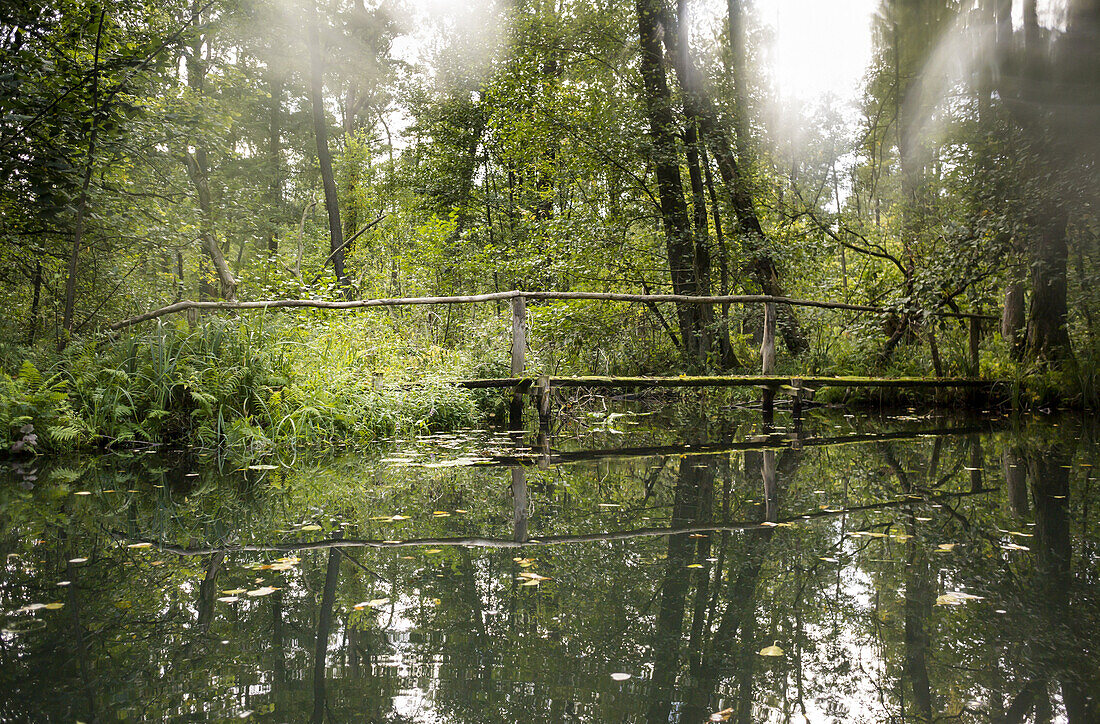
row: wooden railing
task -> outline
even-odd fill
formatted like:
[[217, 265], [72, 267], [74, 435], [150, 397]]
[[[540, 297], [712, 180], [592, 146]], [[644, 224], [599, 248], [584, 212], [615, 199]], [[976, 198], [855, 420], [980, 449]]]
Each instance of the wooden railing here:
[[[400, 306], [470, 304], [510, 301], [512, 311], [510, 378], [490, 380], [465, 380], [458, 383], [468, 387], [513, 387], [512, 418], [521, 412], [523, 395], [531, 393], [536, 401], [541, 421], [548, 419], [550, 388], [564, 386], [622, 387], [681, 386], [758, 386], [763, 388], [765, 405], [769, 407], [777, 389], [784, 386], [793, 387], [796, 405], [802, 400], [798, 392], [804, 386], [972, 387], [982, 384], [978, 381], [981, 322], [998, 318], [988, 314], [968, 312], [934, 311], [925, 314], [934, 317], [968, 320], [968, 378], [865, 378], [843, 377], [778, 377], [774, 375], [776, 356], [776, 305], [850, 311], [886, 316], [904, 314], [904, 310], [838, 302], [799, 299], [764, 295], [693, 296], [676, 294], [640, 294], [587, 292], [513, 291], [472, 295], [367, 299], [343, 301], [295, 299], [238, 302], [220, 301], [182, 301], [117, 322], [105, 328], [112, 333], [151, 320], [187, 311], [230, 311], [308, 308], [339, 310], [350, 310]], [[763, 304], [764, 310], [760, 376], [745, 376], [602, 378], [526, 377], [526, 305], [528, 300], [567, 300], [616, 301], [647, 304], [666, 303], [705, 305], [732, 304]]]

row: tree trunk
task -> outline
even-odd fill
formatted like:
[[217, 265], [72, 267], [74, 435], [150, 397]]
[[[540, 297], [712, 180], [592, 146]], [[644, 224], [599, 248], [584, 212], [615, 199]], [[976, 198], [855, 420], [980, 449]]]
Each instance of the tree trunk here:
[[[652, 152], [670, 271], [674, 293], [698, 296], [691, 226], [683, 191], [670, 94], [666, 79], [659, 24], [662, 8], [660, 0], [636, 0], [636, 7], [641, 53], [640, 69], [643, 81], [645, 103], [652, 140]], [[677, 304], [677, 313], [684, 350], [688, 357], [701, 362], [705, 360], [706, 348], [703, 342], [703, 324], [697, 305]]]
[[[772, 258], [765, 248], [765, 236], [754, 206], [747, 182], [732, 151], [728, 137], [718, 124], [716, 111], [704, 92], [701, 80], [690, 58], [687, 37], [683, 39], [684, 52], [676, 55], [679, 60], [678, 75], [685, 98], [685, 111], [695, 122], [702, 140], [712, 151], [731, 204], [740, 233], [750, 254], [750, 270], [765, 295], [786, 296], [779, 279], [778, 270]], [[788, 349], [793, 355], [799, 355], [808, 349], [808, 344], [801, 332], [797, 317], [788, 305], [780, 308], [779, 326]]]
[[1027, 354], [1030, 359], [1056, 364], [1069, 360], [1072, 353], [1066, 324], [1067, 314], [1067, 273], [1068, 251], [1066, 234], [1067, 220], [1065, 212], [1055, 208], [1033, 225], [1037, 232], [1032, 248], [1031, 285], [1032, 291], [1027, 326]]
[[344, 268], [343, 231], [341, 225], [337, 191], [328, 144], [328, 129], [323, 97], [323, 63], [321, 55], [320, 38], [316, 9], [315, 5], [311, 10], [310, 24], [307, 30], [307, 41], [309, 48], [310, 78], [310, 95], [312, 110], [312, 117], [318, 157], [324, 192], [330, 235], [330, 254], [335, 276], [339, 285], [350, 298], [350, 287]]
[[37, 332], [42, 281], [42, 270], [40, 262], [36, 262], [33, 278], [33, 290], [31, 306], [28, 317], [27, 346], [33, 346]]
[[748, 107], [747, 103], [748, 93], [746, 77], [747, 60], [746, 41], [743, 25], [743, 11], [741, 0], [728, 0], [727, 4], [728, 40], [731, 60], [730, 73], [733, 89], [734, 106], [732, 115], [735, 137], [735, 145], [740, 163], [744, 165], [749, 163], [751, 153], [749, 140], [747, 119]]
[[[283, 187], [284, 183], [281, 157], [282, 105], [286, 77], [279, 70], [269, 69], [270, 103], [268, 125], [268, 154], [270, 179], [269, 196], [270, 212], [280, 218], [283, 202]], [[277, 255], [278, 249], [277, 222], [271, 224], [268, 230], [267, 249], [269, 256]]]
[[1012, 357], [1018, 359], [1022, 351], [1022, 343], [1021, 330], [1025, 330], [1025, 294], [1024, 281], [1015, 279], [1006, 286], [1004, 297], [1004, 305], [1001, 323], [1001, 336], [1010, 347]]
[[209, 188], [205, 159], [206, 159], [205, 149], [196, 146], [195, 154], [185, 153], [185, 162], [197, 194], [200, 213], [200, 237], [202, 248], [213, 266], [219, 285], [219, 295], [227, 301], [235, 301], [237, 282], [219, 245], [213, 228], [212, 215], [212, 200]]
[[[213, 222], [213, 203], [209, 183], [209, 166], [205, 146], [196, 141], [194, 145], [194, 153], [184, 150], [183, 159], [196, 193], [200, 214], [200, 240], [202, 248], [212, 265], [219, 284], [219, 296], [228, 301], [235, 301], [237, 281], [231, 271], [217, 240]], [[203, 39], [200, 35], [190, 47], [190, 51], [186, 56], [188, 86], [198, 95], [203, 95], [206, 69], [202, 54]], [[195, 0], [193, 7], [196, 14], [199, 9], [199, 0]], [[202, 274], [200, 285], [206, 284], [206, 274]]]

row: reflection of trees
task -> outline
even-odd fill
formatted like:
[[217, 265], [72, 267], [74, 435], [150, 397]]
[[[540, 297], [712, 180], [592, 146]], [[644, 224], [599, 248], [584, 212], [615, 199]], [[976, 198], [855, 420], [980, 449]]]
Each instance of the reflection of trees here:
[[319, 612], [316, 632], [313, 665], [313, 704], [312, 723], [320, 724], [325, 720], [326, 704], [326, 690], [325, 685], [329, 639], [332, 625], [335, 601], [339, 575], [340, 555], [338, 549], [332, 548], [328, 552], [325, 580]]
[[[177, 513], [155, 492], [69, 523], [74, 538], [34, 548], [24, 541], [41, 536], [26, 523], [0, 540], [36, 561], [33, 574], [6, 573], [0, 589], [8, 601], [66, 600], [57, 625], [24, 644], [17, 667], [1, 648], [0, 688], [33, 701], [30, 693], [49, 685], [61, 694], [25, 718], [90, 720], [84, 691], [92, 692], [97, 716], [228, 719], [246, 707], [282, 720], [395, 721], [394, 696], [418, 688], [437, 717], [456, 722], [541, 720], [702, 722], [719, 709], [733, 707], [735, 722], [830, 709], [838, 718], [871, 684], [884, 696], [876, 715], [852, 710], [851, 720], [1030, 721], [1064, 713], [1073, 724], [1095, 720], [1097, 621], [1094, 554], [1076, 544], [1088, 515], [1067, 451], [1015, 434], [981, 439], [982, 449], [964, 437], [892, 442], [890, 449], [856, 446], [691, 455], [629, 462], [609, 460], [550, 473], [529, 469], [530, 533], [523, 548], [490, 547], [516, 544], [514, 524], [528, 505], [510, 495], [506, 468], [453, 472], [416, 498], [423, 470], [387, 489], [385, 503], [353, 512], [360, 521], [381, 513], [468, 507], [470, 518], [431, 519], [371, 529], [370, 536], [465, 540], [484, 533], [485, 549], [454, 545], [430, 556], [415, 547], [387, 550], [345, 549], [302, 550], [302, 565], [282, 576], [259, 574], [280, 592], [234, 604], [209, 602], [216, 589], [260, 586], [245, 565], [285, 554], [240, 552], [220, 529], [188, 525], [193, 510], [212, 510], [236, 488], [208, 488], [209, 501], [172, 496]], [[394, 620], [351, 610], [352, 603], [388, 594], [412, 629], [407, 641], [374, 645]], [[131, 551], [101, 533], [103, 528], [189, 544], [187, 558], [156, 548]], [[296, 541], [272, 515], [236, 540], [272, 549], [271, 540]], [[973, 484], [999, 487], [1001, 462], [1017, 459], [1022, 481], [1005, 478], [1003, 506]], [[519, 586], [517, 557], [529, 557], [549, 580], [541, 587]], [[931, 603], [947, 589], [982, 593], [987, 599], [952, 608]], [[323, 521], [335, 510], [350, 514], [345, 500], [318, 502], [309, 519]], [[871, 669], [849, 661], [853, 646], [874, 652]], [[777, 638], [787, 656], [770, 660], [757, 654]], [[1035, 538], [1008, 538], [1003, 529], [1025, 530], [1033, 515]], [[847, 532], [886, 531], [896, 538], [847, 538]], [[1032, 551], [1004, 553], [1000, 541], [1024, 542]], [[263, 499], [226, 503], [242, 516]], [[75, 580], [80, 588], [46, 593], [61, 578]], [[951, 555], [928, 552], [943, 541], [960, 543]], [[90, 553], [90, 563], [67, 570], [64, 560]], [[348, 565], [328, 592], [335, 559]], [[623, 685], [609, 680], [612, 670], [635, 676]], [[83, 632], [86, 677], [74, 632]], [[402, 655], [407, 672], [385, 656]], [[593, 513], [603, 501], [622, 505]], [[766, 519], [794, 526], [760, 527]], [[174, 662], [168, 682], [162, 662]]]
[[1063, 701], [1070, 724], [1100, 721], [1100, 703], [1097, 699], [1097, 671], [1089, 666], [1086, 643], [1089, 633], [1080, 624], [1088, 608], [1076, 608], [1076, 587], [1071, 565], [1072, 550], [1069, 520], [1069, 475], [1074, 449], [1065, 442], [1028, 450], [1027, 471], [1032, 491], [1035, 514], [1034, 538], [1036, 557], [1033, 588], [1045, 621], [1045, 627], [1059, 644], [1039, 654], [1040, 659], [1046, 659], [1047, 668], [1018, 699], [1017, 711], [1026, 714], [1028, 694], [1034, 692], [1036, 715], [1041, 720], [1047, 708], [1048, 680], [1059, 680]]
[[[695, 604], [691, 613], [691, 631], [687, 644], [688, 682], [684, 690], [681, 722], [704, 721], [717, 707], [724, 684], [731, 684], [736, 694], [736, 721], [753, 721], [754, 677], [759, 639], [756, 632], [759, 579], [773, 536], [774, 528], [754, 528], [733, 539], [727, 534], [719, 536], [717, 562], [726, 565], [723, 576], [715, 576], [713, 595], [708, 595], [710, 578], [706, 560], [712, 550], [709, 537], [699, 539], [694, 564], [703, 566], [690, 576], [687, 567], [692, 562], [691, 538], [682, 535], [669, 537], [664, 578], [660, 590], [661, 601], [654, 637], [654, 670], [647, 721], [667, 722], [672, 708], [673, 689], [680, 666], [679, 658], [686, 599], [692, 578], [695, 582]], [[744, 485], [761, 493], [761, 503], [756, 506], [758, 520], [777, 520], [779, 500], [779, 469], [792, 476], [798, 465], [798, 452], [788, 452], [777, 467], [774, 451], [744, 454]], [[715, 472], [723, 467], [715, 459], [698, 466], [683, 460], [677, 485], [672, 525], [684, 524], [691, 514], [710, 517]]]

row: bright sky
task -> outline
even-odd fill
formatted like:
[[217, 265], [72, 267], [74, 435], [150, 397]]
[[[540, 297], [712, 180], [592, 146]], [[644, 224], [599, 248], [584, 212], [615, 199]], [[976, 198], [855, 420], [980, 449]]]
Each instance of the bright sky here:
[[[780, 100], [810, 108], [830, 94], [839, 105], [850, 105], [860, 97], [862, 80], [871, 59], [871, 21], [882, 0], [742, 0], [755, 18], [770, 29], [773, 42], [764, 57]], [[455, 3], [451, 0], [405, 0], [404, 6], [411, 12], [413, 32], [396, 40], [393, 49], [396, 56], [412, 63], [428, 59], [432, 46], [439, 42], [438, 34], [440, 26], [446, 27], [447, 43], [469, 44], [472, 51], [465, 62], [475, 65], [488, 61], [484, 54], [497, 52], [504, 37], [502, 20], [494, 0], [472, 0], [466, 3]], [[724, 27], [727, 15], [727, 0], [690, 0], [697, 27], [709, 28], [711, 32]], [[392, 122], [399, 135], [409, 121], [403, 115]], [[785, 119], [797, 125], [803, 121], [800, 117]]]
[[845, 101], [858, 95], [861, 80], [871, 59], [871, 20], [881, 0], [753, 0], [760, 21], [774, 28], [775, 42], [770, 60], [772, 73], [781, 96], [812, 102], [830, 93]]
[[[871, 17], [882, 0], [743, 0], [761, 21], [773, 29], [775, 44], [770, 53], [771, 71], [782, 97], [812, 102], [830, 93], [841, 99], [854, 98], [871, 56]], [[430, 32], [431, 23], [425, 20], [446, 18], [459, 33], [483, 34], [495, 24], [489, 20], [493, 16], [491, 0], [456, 5], [448, 0], [408, 0], [407, 5], [417, 18], [413, 25], [418, 31], [395, 42], [396, 54], [410, 60], [418, 57]], [[695, 0], [693, 10], [700, 15], [716, 21], [723, 21], [727, 12], [727, 0]]]

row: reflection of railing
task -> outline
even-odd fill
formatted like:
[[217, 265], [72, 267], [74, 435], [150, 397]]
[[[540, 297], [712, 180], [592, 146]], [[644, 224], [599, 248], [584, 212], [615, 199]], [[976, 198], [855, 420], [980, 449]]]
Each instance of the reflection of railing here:
[[134, 543], [149, 543], [163, 552], [189, 556], [244, 552], [292, 552], [338, 548], [371, 548], [375, 549], [442, 546], [454, 546], [476, 548], [515, 548], [625, 540], [648, 537], [716, 532], [745, 532], [770, 530], [778, 526], [788, 527], [802, 524], [809, 520], [835, 517], [863, 511], [881, 510], [910, 505], [917, 499], [936, 503], [995, 492], [999, 488], [983, 488], [955, 493], [943, 493], [923, 496], [905, 495], [895, 500], [823, 510], [814, 509], [776, 521], [755, 522], [711, 523], [670, 527], [651, 527], [601, 533], [528, 537], [522, 540], [476, 536], [443, 538], [422, 538], [402, 540], [383, 540], [342, 538], [313, 541], [293, 541], [265, 544], [244, 544], [219, 547], [188, 547], [172, 545], [115, 533], [116, 538]]
[[[528, 451], [518, 451], [513, 454], [494, 454], [471, 459], [468, 465], [455, 467], [537, 466], [545, 468], [553, 465], [658, 456], [676, 456], [680, 458], [751, 451], [760, 451], [832, 446], [938, 437], [957, 436], [988, 432], [996, 426], [962, 426], [958, 427], [915, 431], [900, 431], [880, 433], [857, 433], [824, 437], [805, 436], [795, 433], [774, 432], [755, 436], [746, 440], [708, 443], [632, 447], [567, 451], [554, 450], [536, 445]], [[546, 440], [545, 436], [540, 436], [540, 440]]]
[[[306, 308], [349, 310], [399, 306], [465, 304], [510, 301], [512, 310], [511, 377], [492, 380], [463, 380], [458, 383], [466, 387], [500, 387], [513, 389], [512, 420], [518, 420], [522, 412], [522, 396], [529, 393], [535, 399], [541, 423], [549, 422], [551, 387], [575, 386], [606, 388], [754, 386], [763, 388], [765, 405], [769, 407], [776, 391], [787, 387], [797, 410], [804, 394], [822, 386], [879, 387], [979, 388], [992, 386], [991, 382], [978, 380], [981, 321], [997, 319], [987, 314], [941, 311], [929, 312], [927, 316], [964, 319], [969, 321], [968, 378], [921, 377], [917, 378], [829, 377], [774, 376], [775, 362], [776, 305], [853, 311], [888, 316], [898, 314], [899, 310], [863, 305], [760, 295], [693, 296], [674, 294], [628, 294], [622, 293], [509, 291], [465, 296], [393, 298], [340, 301], [301, 299], [238, 302], [216, 301], [183, 301], [112, 324], [107, 329], [113, 332], [150, 320], [181, 312], [196, 310], [222, 311]], [[663, 303], [706, 305], [739, 303], [764, 305], [764, 319], [761, 349], [761, 375], [674, 377], [526, 377], [526, 301], [530, 300], [568, 300], [613, 301], [650, 304]]]

